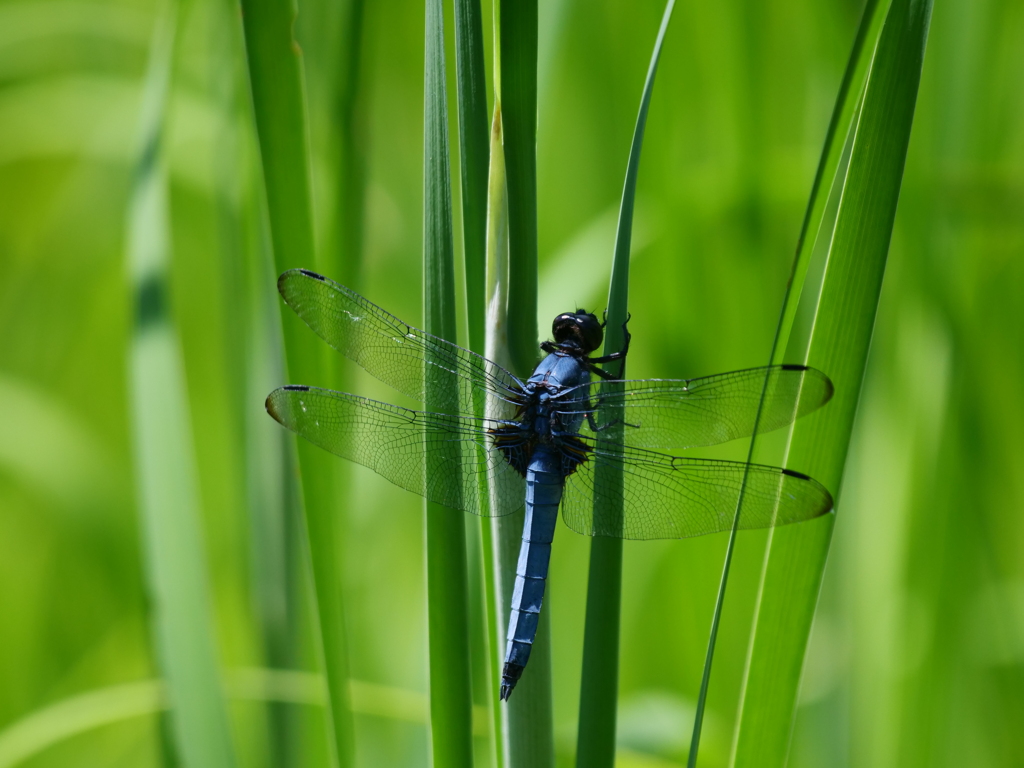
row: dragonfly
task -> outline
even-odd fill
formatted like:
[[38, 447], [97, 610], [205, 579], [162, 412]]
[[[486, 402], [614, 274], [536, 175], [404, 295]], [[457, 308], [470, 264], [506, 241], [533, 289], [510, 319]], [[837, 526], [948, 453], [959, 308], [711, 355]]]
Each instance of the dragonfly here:
[[780, 428], [826, 404], [834, 390], [826, 374], [802, 365], [774, 365], [691, 379], [620, 380], [605, 367], [624, 363], [631, 339], [626, 326], [623, 350], [601, 357], [590, 356], [603, 342], [605, 324], [581, 308], [554, 318], [551, 339], [540, 344], [542, 358], [529, 379], [520, 379], [504, 367], [469, 350], [407, 324], [350, 289], [310, 270], [294, 269], [281, 274], [277, 287], [287, 305], [329, 345], [399, 392], [426, 403], [429, 410], [413, 410], [359, 396], [306, 385], [287, 385], [274, 390], [265, 401], [268, 413], [283, 426], [327, 451], [370, 468], [391, 482], [439, 504], [483, 516], [505, 516], [525, 508], [522, 542], [514, 580], [499, 698], [507, 700], [526, 667], [537, 631], [559, 509], [566, 526], [579, 534], [637, 539], [677, 539], [731, 530], [739, 507], [738, 529], [749, 529], [801, 522], [830, 512], [834, 503], [828, 490], [809, 476], [793, 470], [750, 463], [679, 456], [684, 449], [718, 444]]

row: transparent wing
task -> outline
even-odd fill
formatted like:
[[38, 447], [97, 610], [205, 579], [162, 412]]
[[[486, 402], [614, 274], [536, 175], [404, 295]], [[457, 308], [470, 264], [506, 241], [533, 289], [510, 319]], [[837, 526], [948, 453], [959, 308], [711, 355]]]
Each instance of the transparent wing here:
[[326, 342], [379, 379], [403, 393], [423, 402], [427, 388], [431, 390], [431, 407], [444, 412], [474, 413], [481, 394], [489, 395], [488, 413], [498, 418], [513, 418], [519, 402], [523, 384], [504, 368], [466, 349], [411, 326], [346, 287], [308, 270], [294, 269], [281, 274], [277, 288], [287, 304]]
[[[593, 410], [598, 426], [621, 422], [625, 446], [676, 451], [691, 447], [715, 445], [753, 434], [762, 390], [767, 386], [758, 431], [764, 433], [780, 428], [824, 405], [833, 396], [832, 382], [819, 370], [802, 366], [785, 365], [750, 369], [686, 380], [644, 380], [599, 382], [568, 390], [560, 398], [562, 412]], [[600, 437], [586, 420], [579, 431], [582, 437]]]
[[[804, 521], [826, 513], [832, 509], [832, 497], [824, 487], [806, 475], [770, 466], [679, 457], [595, 441], [588, 459], [568, 478], [562, 501], [562, 518], [570, 528], [581, 534], [636, 539], [683, 538], [730, 530], [741, 488], [746, 475], [746, 487], [739, 527], [743, 529], [762, 528]], [[623, 503], [621, 518], [614, 513], [614, 503], [620, 487]]]
[[[266, 402], [267, 412], [281, 424], [312, 443], [337, 455], [368, 467], [397, 485], [446, 506], [480, 515], [499, 516], [514, 512], [524, 504], [525, 480], [510, 465], [501, 450], [495, 447], [491, 429], [511, 426], [490, 420], [415, 411], [344, 393], [304, 386], [286, 386], [272, 392]], [[487, 479], [491, 483], [490, 504], [487, 508], [481, 502], [481, 481]], [[505, 440], [505, 451], [515, 451], [514, 441]]]

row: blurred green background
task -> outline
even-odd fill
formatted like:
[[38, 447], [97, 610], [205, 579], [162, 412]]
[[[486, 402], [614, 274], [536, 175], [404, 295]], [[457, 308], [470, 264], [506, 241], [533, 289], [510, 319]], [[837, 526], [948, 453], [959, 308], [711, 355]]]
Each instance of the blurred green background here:
[[[935, 8], [905, 179], [833, 545], [805, 666], [790, 766], [1024, 766], [1024, 418], [1018, 383], [1024, 378], [1024, 5], [1012, 0], [939, 0]], [[158, 8], [154, 2], [6, 1], [0, 4], [0, 556], [0, 768], [26, 743], [47, 744], [19, 766], [161, 766], [160, 718], [130, 705], [140, 689], [114, 687], [154, 678], [135, 493], [126, 372], [132, 313], [123, 234], [138, 137], [141, 87]], [[860, 1], [730, 0], [678, 5], [655, 88], [641, 168], [631, 281], [631, 376], [683, 377], [766, 363], [814, 170], [861, 9]], [[258, 546], [259, 509], [279, 481], [279, 471], [255, 472], [253, 454], [281, 429], [263, 414], [263, 395], [278, 384], [276, 336], [251, 325], [253, 297], [271, 302], [274, 278], [268, 257], [237, 7], [190, 3], [182, 11], [167, 132], [173, 240], [172, 304], [182, 343], [219, 654], [227, 678], [240, 765], [268, 766], [265, 707], [245, 684], [246, 671], [266, 665], [255, 597], [266, 574]], [[561, 0], [541, 4], [539, 72], [540, 328], [566, 308], [604, 306], [617, 208], [636, 108], [662, 3]], [[357, 138], [365, 165], [362, 253], [340, 253], [336, 108], [345, 4], [301, 3], [297, 30], [306, 52], [320, 243], [362, 294], [412, 323], [421, 322], [423, 5], [404, 0], [367, 5], [362, 19]], [[422, 500], [338, 459], [343, 480], [344, 594], [353, 679], [358, 765], [426, 766], [426, 631]], [[663, 768], [683, 763], [726, 536], [683, 542], [626, 542], [619, 725], [620, 766]], [[547, 619], [552, 622], [556, 734], [560, 763], [571, 764], [579, 690], [588, 541], [560, 527], [553, 556]], [[700, 765], [727, 763], [765, 534], [740, 535], [713, 675]], [[295, 765], [322, 765], [322, 707], [293, 706]], [[313, 670], [304, 566], [293, 572], [301, 668]], [[407, 404], [367, 376], [348, 371], [347, 389]], [[58, 738], [84, 712], [122, 712], [103, 725]], [[36, 742], [26, 742], [24, 718], [48, 712]], [[715, 453], [742, 458], [744, 445]]]

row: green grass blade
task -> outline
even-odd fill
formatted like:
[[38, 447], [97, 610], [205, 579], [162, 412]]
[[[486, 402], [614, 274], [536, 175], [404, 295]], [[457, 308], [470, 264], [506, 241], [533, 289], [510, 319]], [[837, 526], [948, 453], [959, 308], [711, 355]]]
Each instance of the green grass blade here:
[[[869, 0], [864, 12], [826, 134], [823, 151], [817, 168], [799, 237], [791, 276], [769, 358], [772, 363], [780, 362], [784, 357], [785, 343], [796, 319], [799, 302], [789, 300], [799, 294], [807, 277], [815, 238], [807, 238], [808, 233], [819, 231], [829, 197], [822, 194], [824, 183], [834, 178], [840, 167], [844, 138], [847, 134], [859, 101], [856, 95], [861, 92], [870, 60], [865, 50], [870, 42], [872, 50], [877, 39], [882, 17], [879, 0]], [[741, 491], [723, 562], [723, 568], [715, 604], [696, 708], [688, 759], [689, 768], [696, 766], [713, 661], [739, 524], [744, 495]], [[749, 445], [747, 461], [752, 462], [759, 444], [757, 438], [760, 410], [760, 403], [754, 433]]]
[[500, 5], [499, 41], [500, 51], [500, 95], [507, 189], [509, 254], [508, 304], [509, 310], [508, 343], [516, 375], [530, 374], [538, 358], [538, 340], [536, 319], [538, 250], [536, 142], [537, 114], [537, 43], [538, 31], [537, 0], [506, 2]]
[[[276, 272], [317, 263], [315, 256], [307, 121], [301, 55], [292, 34], [295, 10], [288, 0], [257, 2], [244, 1], [242, 14], [253, 103], [265, 188]], [[301, 439], [297, 444], [308, 552], [311, 559], [316, 598], [316, 618], [321, 661], [328, 684], [328, 729], [332, 764], [348, 765], [353, 757], [352, 728], [348, 699], [348, 676], [335, 500], [334, 466], [329, 455]], [[327, 349], [296, 316], [282, 313], [289, 380], [296, 383], [324, 384]]]
[[466, 293], [470, 348], [479, 354], [483, 353], [485, 342], [485, 302], [487, 195], [490, 134], [487, 107], [487, 85], [484, 61], [483, 27], [480, 0], [455, 0], [455, 24], [462, 211]]
[[[488, 349], [520, 376], [530, 375], [539, 355], [536, 312], [538, 267], [536, 157], [538, 10], [536, 0], [501, 3], [495, 14], [495, 108], [500, 117], [506, 197], [508, 260], [492, 277], [496, 281], [488, 286], [491, 312], [487, 330], [496, 337], [488, 342]], [[555, 762], [551, 662], [551, 599], [544, 600], [548, 615], [540, 621], [528, 668], [508, 701], [502, 707], [504, 762], [510, 768], [553, 768]], [[522, 533], [523, 514], [517, 514], [494, 519], [494, 573], [496, 578], [500, 637], [504, 636]], [[491, 212], [501, 218], [500, 202], [493, 198]], [[499, 255], [503, 244], [495, 241], [495, 256]]]
[[301, 4], [294, 33], [302, 47], [310, 140], [310, 152], [315, 171], [314, 208], [322, 213], [315, 220], [318, 254], [322, 272], [349, 287], [357, 286], [361, 277], [366, 208], [367, 160], [370, 155], [368, 137], [367, 80], [364, 76], [364, 40], [369, 34], [366, 23], [368, 9], [365, 0], [312, 0]]
[[[827, 200], [828, 184], [834, 179], [839, 167], [844, 141], [851, 126], [867, 74], [885, 13], [888, 7], [888, 0], [869, 0], [865, 6], [829, 124], [798, 239], [795, 269], [805, 268], [808, 260], [802, 255], [815, 244], [815, 238], [808, 239], [808, 234], [816, 234], [819, 230]], [[776, 339], [786, 338], [788, 334], [779, 332]], [[786, 307], [791, 307], [787, 300]]]
[[226, 708], [220, 684], [204, 550], [186, 384], [178, 333], [170, 313], [168, 286], [171, 251], [166, 167], [164, 157], [164, 128], [179, 12], [178, 2], [165, 3], [153, 42], [142, 107], [142, 142], [128, 214], [128, 260], [135, 315], [129, 354], [129, 390], [133, 448], [146, 580], [150, 596], [154, 656], [166, 679], [173, 705], [169, 724], [174, 754], [186, 768], [231, 767], [235, 762]]
[[772, 364], [784, 361], [787, 350], [786, 341], [792, 332], [799, 305], [798, 301], [811, 261], [811, 253], [817, 242], [832, 182], [840, 170], [840, 163], [847, 137], [853, 123], [874, 51], [889, 4], [887, 0], [869, 0], [865, 6], [829, 124], [798, 239], [791, 280], [788, 285], [780, 322], [773, 344]]
[[[807, 363], [830, 374], [837, 392], [829, 406], [795, 426], [787, 465], [810, 474], [834, 491], [839, 491], [884, 272], [913, 118], [931, 12], [930, 0], [893, 0], [880, 33], [852, 141], [848, 166], [809, 337], [792, 337], [786, 357], [802, 352]], [[771, 533], [733, 758], [735, 766], [780, 766], [785, 765], [796, 704], [800, 673], [835, 517], [829, 516], [813, 523], [775, 530]]]
[[[484, 354], [486, 345], [486, 294], [488, 186], [491, 136], [487, 113], [487, 84], [485, 68], [483, 23], [480, 0], [455, 0], [456, 70], [459, 128], [464, 265], [469, 347], [479, 354]], [[490, 521], [484, 517], [470, 520], [470, 574], [473, 676], [479, 702], [492, 713], [492, 756], [500, 761], [500, 721], [494, 718], [497, 714], [500, 642], [495, 617], [495, 577], [493, 569], [493, 540]], [[483, 510], [489, 508], [489, 490], [486, 479], [482, 475], [478, 492]], [[477, 416], [485, 416], [486, 403], [482, 395], [475, 404]]]
[[[580, 768], [609, 768], [614, 765], [618, 684], [622, 559], [622, 538], [595, 537], [591, 544], [588, 581], [576, 764]], [[630, 149], [620, 208], [610, 284], [604, 354], [621, 351], [625, 341], [623, 330], [627, 317], [629, 262], [637, 177], [650, 100], [664, 39], [674, 9], [674, 0], [667, 1], [651, 56]], [[621, 471], [617, 478], [611, 477], [605, 482], [616, 481], [621, 489]], [[609, 369], [621, 376], [625, 370], [624, 361], [618, 370]], [[618, 516], [622, 515], [620, 498]], [[612, 509], [602, 513], [613, 514]]]
[[[496, 97], [492, 123], [488, 177], [488, 188], [486, 270], [486, 358], [511, 368], [505, 332], [507, 321], [507, 293], [508, 259], [506, 187], [500, 105]], [[501, 586], [507, 580], [501, 570], [504, 561], [498, 547], [501, 534], [500, 521], [492, 519], [482, 520], [481, 538], [482, 556], [487, 591], [485, 597], [488, 650], [488, 667], [492, 690], [491, 700], [496, 768], [504, 768], [507, 762], [507, 709], [495, 705], [503, 663], [505, 628], [503, 607], [508, 605]]]
[[[296, 495], [288, 493], [292, 473], [285, 468], [295, 463], [294, 446], [289, 434], [266, 414], [262, 399], [282, 381], [283, 355], [277, 293], [271, 251], [265, 228], [265, 204], [261, 188], [251, 182], [258, 164], [251, 120], [251, 103], [244, 71], [244, 40], [235, 5], [220, 3], [209, 6], [216, 23], [208, 42], [213, 69], [213, 98], [232, 119], [222, 123], [216, 140], [215, 169], [222, 193], [217, 200], [218, 221], [216, 247], [222, 272], [219, 299], [225, 310], [221, 347], [226, 358], [228, 392], [233, 408], [233, 434], [238, 467], [222, 475], [240, 478], [239, 497], [243, 501], [249, 546], [248, 582], [254, 625], [265, 666], [288, 670], [297, 664], [301, 625], [297, 603], [299, 569], [295, 561], [296, 522], [301, 517]], [[295, 763], [298, 711], [279, 700], [266, 702], [266, 741], [246, 744], [245, 750], [266, 752], [268, 765], [288, 768]]]
[[[465, 514], [432, 502], [426, 502], [426, 549], [427, 571], [431, 741], [434, 765], [471, 768], [473, 760], [472, 729], [472, 698], [468, 612]], [[443, 0], [427, 0], [425, 29], [424, 134], [424, 330], [452, 341], [456, 341], [456, 309], [451, 188], [450, 178], [444, 36]], [[427, 389], [426, 410], [442, 410], [432, 389]]]
[[[364, 235], [366, 168], [367, 151], [363, 121], [361, 76], [363, 48], [362, 42], [365, 11], [365, 0], [350, 0], [340, 9], [344, 15], [341, 33], [336, 40], [329, 41], [337, 46], [341, 64], [331, 101], [333, 122], [336, 130], [336, 160], [334, 169], [335, 197], [334, 216], [323, 260], [332, 266], [338, 280], [350, 286], [355, 281], [361, 264]], [[337, 13], [335, 4], [326, 2], [327, 9]]]

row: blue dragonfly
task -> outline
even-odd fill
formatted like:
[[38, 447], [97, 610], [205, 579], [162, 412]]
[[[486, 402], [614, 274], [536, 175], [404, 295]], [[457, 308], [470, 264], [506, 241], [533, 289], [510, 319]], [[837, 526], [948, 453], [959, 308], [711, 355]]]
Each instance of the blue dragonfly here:
[[397, 485], [446, 506], [484, 516], [503, 516], [527, 508], [513, 591], [499, 698], [507, 700], [527, 664], [538, 625], [558, 510], [569, 528], [583, 535], [644, 539], [682, 538], [730, 530], [742, 489], [740, 528], [761, 528], [804, 521], [829, 512], [834, 504], [828, 490], [805, 474], [771, 466], [677, 456], [678, 450], [716, 444], [780, 428], [827, 403], [834, 387], [822, 372], [798, 364], [763, 367], [686, 380], [618, 380], [600, 366], [625, 360], [630, 334], [621, 352], [591, 358], [602, 342], [604, 324], [584, 310], [559, 314], [553, 321], [553, 339], [539, 345], [545, 355], [526, 381], [486, 358], [409, 325], [349, 289], [314, 272], [296, 268], [281, 275], [277, 286], [286, 303], [328, 344], [398, 391], [429, 404], [432, 411], [412, 410], [350, 394], [303, 385], [286, 385], [269, 394], [265, 408], [274, 419], [315, 445], [370, 468]]

